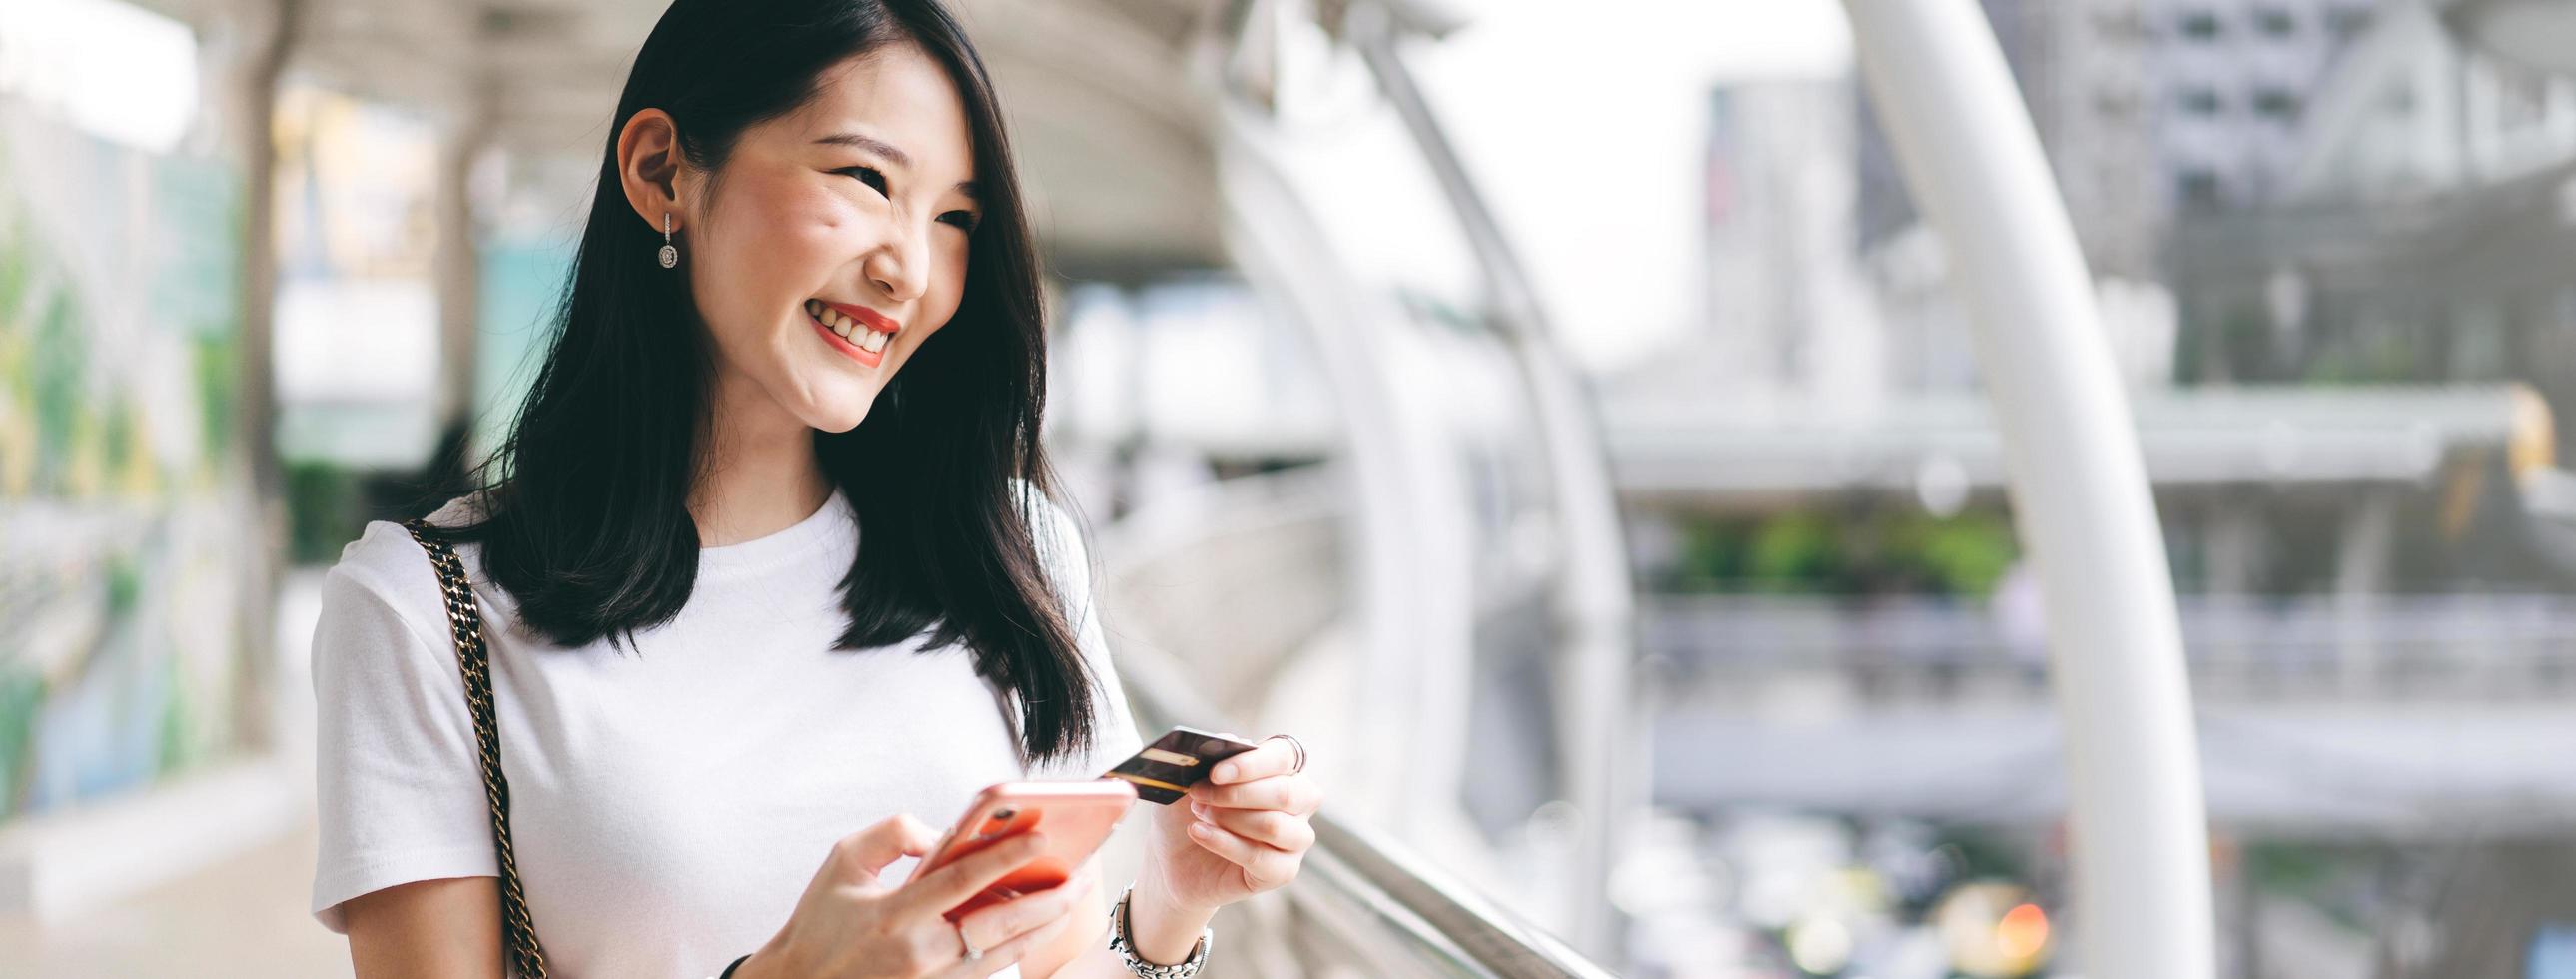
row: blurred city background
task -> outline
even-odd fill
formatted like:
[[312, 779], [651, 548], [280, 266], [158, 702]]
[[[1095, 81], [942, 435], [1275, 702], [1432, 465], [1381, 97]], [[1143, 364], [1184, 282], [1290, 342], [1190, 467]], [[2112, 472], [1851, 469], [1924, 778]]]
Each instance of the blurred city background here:
[[[1050, 439], [1101, 562], [1113, 644], [1150, 717], [1299, 731], [1328, 760], [1338, 834], [1290, 895], [1234, 916], [1223, 976], [1570, 975], [1901, 978], [2132, 975], [2085, 957], [2065, 743], [2039, 571], [2017, 535], [2006, 450], [1955, 271], [1969, 260], [1925, 218], [1867, 88], [1845, 4], [1772, 0], [963, 0], [960, 8], [998, 78], [1054, 278]], [[626, 64], [663, 6], [654, 0], [8, 0], [0, 5], [0, 976], [347, 974], [345, 945], [306, 914], [312, 843], [309, 648], [319, 577], [368, 519], [403, 519], [417, 487], [490, 444], [536, 365]], [[2576, 400], [2576, 8], [2544, 0], [1982, 0], [2041, 147], [2074, 227], [2169, 556], [2205, 794], [2216, 975], [2252, 979], [2576, 978], [2576, 486], [2553, 414]], [[1495, 971], [1475, 934], [1567, 972]]]

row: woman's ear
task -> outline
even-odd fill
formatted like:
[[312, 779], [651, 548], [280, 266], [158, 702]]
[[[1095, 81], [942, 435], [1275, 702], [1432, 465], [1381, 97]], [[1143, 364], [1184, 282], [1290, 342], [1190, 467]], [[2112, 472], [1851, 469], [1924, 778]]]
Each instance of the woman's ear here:
[[676, 122], [662, 109], [648, 107], [629, 118], [618, 136], [617, 155], [619, 178], [629, 203], [655, 232], [662, 230], [665, 214], [672, 216], [672, 228], [676, 229], [683, 211], [676, 188], [686, 160], [677, 144]]

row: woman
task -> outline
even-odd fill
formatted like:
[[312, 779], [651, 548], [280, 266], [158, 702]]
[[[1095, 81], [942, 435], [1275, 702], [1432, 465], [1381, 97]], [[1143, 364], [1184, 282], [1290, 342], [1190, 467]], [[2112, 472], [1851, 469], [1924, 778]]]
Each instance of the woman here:
[[[1080, 534], [1052, 501], [1039, 431], [1044, 355], [1039, 280], [1008, 145], [985, 70], [954, 20], [932, 0], [679, 0], [641, 48], [625, 88], [551, 352], [487, 481], [431, 516], [430, 537], [454, 542], [485, 620], [518, 871], [551, 971], [564, 975], [794, 977], [1130, 976], [1195, 958], [1215, 909], [1294, 878], [1319, 798], [1292, 741], [1274, 740], [1219, 767], [1184, 803], [1153, 810], [1144, 866], [1127, 897], [1129, 948], [1117, 950], [1096, 860], [1070, 884], [946, 922], [939, 912], [1006, 870], [1010, 853], [912, 878], [909, 868], [983, 785], [1023, 778], [1093, 778], [1139, 747], [1092, 611]], [[321, 740], [316, 917], [348, 935], [360, 976], [498, 974], [502, 936], [492, 829], [443, 599], [424, 550], [401, 526], [373, 523], [328, 576], [314, 653]]]

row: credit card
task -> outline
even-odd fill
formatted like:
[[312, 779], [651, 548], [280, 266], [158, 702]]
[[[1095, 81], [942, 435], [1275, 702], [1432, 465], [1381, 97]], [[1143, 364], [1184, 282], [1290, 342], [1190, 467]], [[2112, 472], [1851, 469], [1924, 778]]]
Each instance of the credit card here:
[[1134, 784], [1140, 799], [1166, 806], [1178, 800], [1192, 786], [1205, 779], [1209, 771], [1219, 762], [1255, 749], [1256, 745], [1228, 736], [1178, 726], [1145, 747], [1139, 753], [1114, 767], [1105, 777], [1119, 778]]

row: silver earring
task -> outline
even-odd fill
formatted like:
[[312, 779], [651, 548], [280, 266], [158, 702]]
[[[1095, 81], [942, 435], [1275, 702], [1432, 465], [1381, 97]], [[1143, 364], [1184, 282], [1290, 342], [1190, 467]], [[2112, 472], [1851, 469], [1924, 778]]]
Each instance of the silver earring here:
[[671, 220], [670, 214], [666, 211], [664, 219], [665, 244], [659, 249], [659, 260], [661, 267], [667, 269], [675, 267], [678, 262], [678, 251], [672, 241]]

